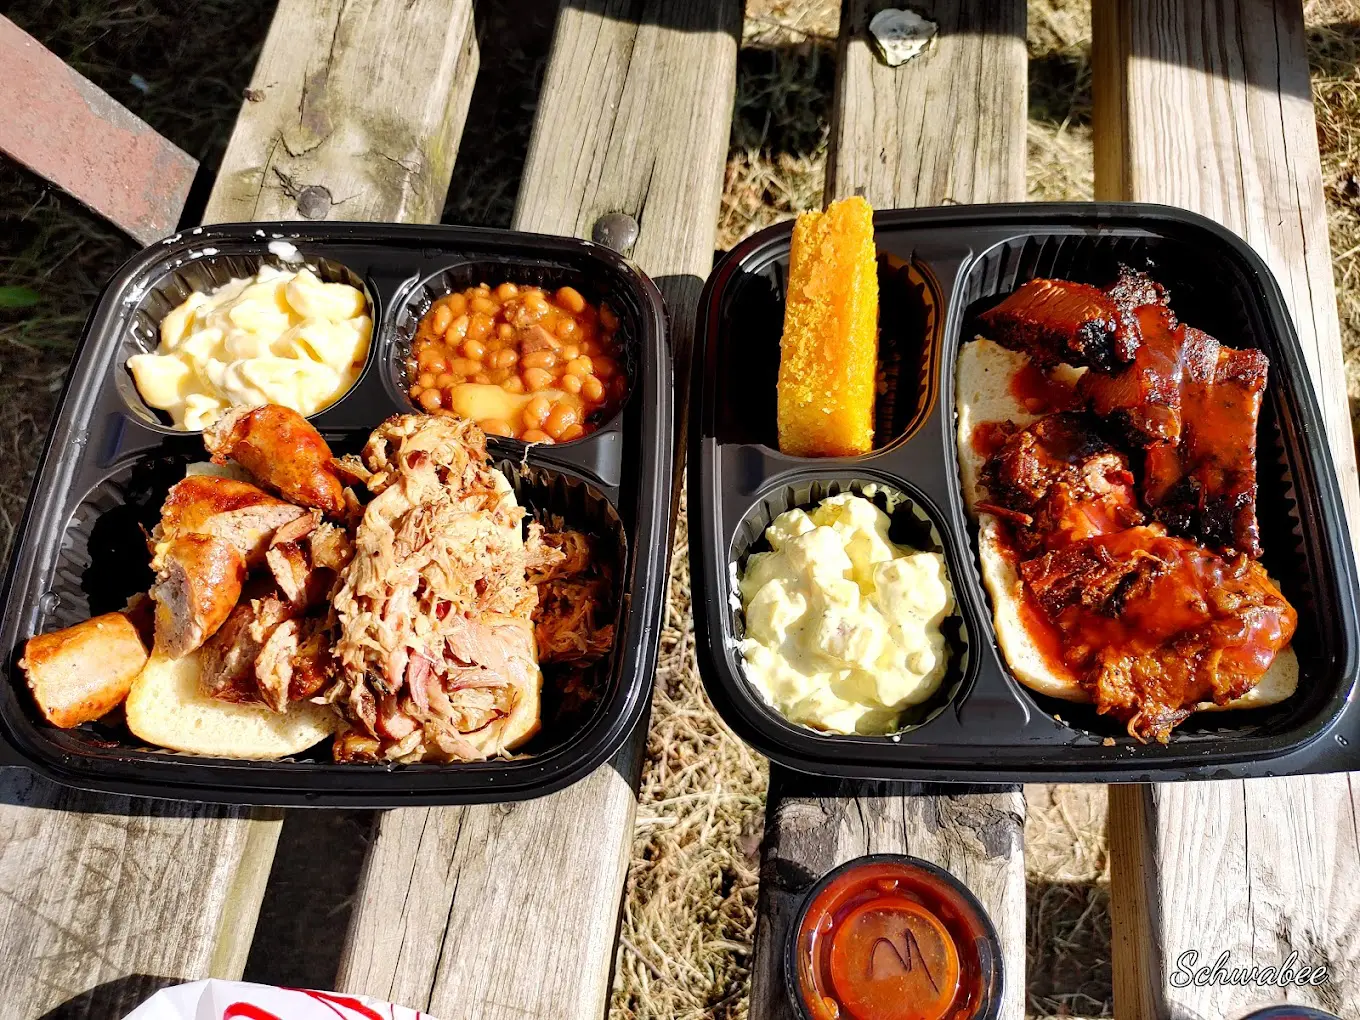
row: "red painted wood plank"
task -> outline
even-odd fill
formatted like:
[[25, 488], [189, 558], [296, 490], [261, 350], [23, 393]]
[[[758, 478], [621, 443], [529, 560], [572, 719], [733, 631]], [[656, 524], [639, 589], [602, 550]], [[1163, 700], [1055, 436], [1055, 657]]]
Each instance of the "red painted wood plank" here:
[[66, 191], [140, 241], [148, 243], [174, 231], [197, 168], [198, 163], [4, 17], [0, 16], [0, 110], [0, 151]]

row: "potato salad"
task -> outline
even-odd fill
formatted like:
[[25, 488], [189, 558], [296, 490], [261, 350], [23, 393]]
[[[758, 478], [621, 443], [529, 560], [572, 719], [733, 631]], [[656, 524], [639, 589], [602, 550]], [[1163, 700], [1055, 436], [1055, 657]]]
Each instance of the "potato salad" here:
[[898, 546], [889, 539], [890, 516], [866, 498], [848, 492], [825, 499], [810, 512], [795, 508], [778, 516], [765, 531], [771, 551], [751, 554], [738, 583], [746, 634], [740, 645], [747, 677], [769, 704], [794, 723], [832, 733], [889, 734], [898, 729], [902, 709], [926, 700], [940, 686], [947, 664], [947, 647], [940, 625], [953, 609], [954, 601], [942, 555]]

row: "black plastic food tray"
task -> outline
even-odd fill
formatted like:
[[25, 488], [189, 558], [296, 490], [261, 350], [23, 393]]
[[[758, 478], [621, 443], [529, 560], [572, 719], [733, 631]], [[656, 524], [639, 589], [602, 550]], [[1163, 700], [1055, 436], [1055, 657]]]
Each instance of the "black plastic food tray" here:
[[[1205, 217], [1163, 206], [1100, 203], [1007, 205], [884, 211], [875, 216], [880, 292], [880, 364], [890, 384], [876, 407], [876, 449], [862, 458], [803, 459], [780, 454], [776, 443], [775, 388], [791, 229], [788, 222], [757, 233], [729, 252], [708, 280], [699, 309], [689, 499], [700, 668], [709, 693], [728, 725], [760, 751], [797, 771], [838, 776], [939, 781], [1134, 781], [1261, 776], [1360, 768], [1360, 711], [1353, 706], [1357, 669], [1357, 579], [1339, 488], [1306, 364], [1278, 285], [1247, 243]], [[1169, 744], [1139, 744], [1117, 722], [1085, 706], [1040, 696], [1013, 679], [997, 647], [989, 599], [980, 581], [974, 529], [964, 512], [955, 442], [955, 366], [960, 344], [976, 335], [976, 316], [1026, 280], [1043, 276], [1107, 283], [1121, 261], [1146, 269], [1168, 287], [1177, 317], [1237, 347], [1260, 347], [1272, 361], [1258, 437], [1259, 513], [1266, 566], [1300, 614], [1294, 645], [1302, 667], [1297, 694], [1279, 705], [1247, 712], [1198, 713], [1174, 731]], [[949, 673], [934, 699], [904, 715], [904, 729], [891, 736], [828, 735], [788, 723], [745, 679], [737, 644], [744, 628], [733, 580], [773, 517], [784, 510], [871, 481], [907, 497], [893, 511], [894, 538], [944, 552], [957, 603], [956, 619], [945, 628], [951, 649]]]
[[[664, 308], [658, 289], [635, 266], [605, 247], [567, 238], [482, 229], [357, 223], [250, 224], [203, 227], [170, 237], [133, 257], [107, 286], [85, 329], [13, 549], [0, 636], [8, 682], [0, 685], [0, 758], [65, 784], [102, 791], [209, 802], [284, 805], [392, 806], [516, 800], [555, 791], [585, 776], [612, 755], [643, 716], [649, 700], [666, 587], [673, 466], [673, 386]], [[373, 428], [391, 414], [414, 411], [404, 387], [404, 358], [419, 317], [439, 294], [484, 281], [576, 286], [591, 302], [607, 301], [619, 316], [631, 389], [622, 411], [598, 432], [572, 443], [546, 447], [491, 436], [489, 448], [529, 509], [592, 529], [621, 548], [615, 649], [596, 677], [598, 700], [553, 724], [546, 714], [559, 708], [546, 682], [544, 727], [524, 758], [449, 765], [337, 765], [330, 760], [328, 743], [296, 758], [269, 762], [198, 757], [140, 746], [125, 728], [94, 724], [60, 731], [41, 720], [16, 665], [26, 639], [116, 609], [151, 580], [141, 527], [153, 526], [166, 491], [190, 461], [206, 459], [200, 435], [176, 432], [140, 400], [124, 363], [130, 354], [155, 348], [160, 318], [192, 291], [255, 272], [264, 262], [292, 269], [305, 262], [326, 279], [348, 281], [366, 290], [375, 327], [367, 364], [353, 390], [311, 420], [337, 452], [358, 451]]]

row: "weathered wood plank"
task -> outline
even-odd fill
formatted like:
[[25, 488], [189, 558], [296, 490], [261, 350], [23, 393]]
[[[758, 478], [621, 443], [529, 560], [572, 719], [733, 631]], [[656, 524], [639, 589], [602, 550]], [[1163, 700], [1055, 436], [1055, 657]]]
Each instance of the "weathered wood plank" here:
[[[1300, 4], [1267, 0], [1117, 0], [1095, 7], [1096, 188], [1098, 196], [1167, 202], [1203, 212], [1244, 236], [1268, 262], [1284, 289], [1320, 400], [1354, 538], [1360, 535], [1356, 475]], [[1239, 986], [1179, 987], [1172, 983], [1180, 954], [1193, 949], [1206, 966], [1225, 950], [1236, 967], [1279, 965], [1297, 951], [1299, 965], [1328, 965], [1328, 984], [1289, 991], [1288, 1000], [1315, 1004], [1345, 1017], [1360, 1014], [1360, 817], [1350, 776], [1333, 776], [1117, 788], [1111, 793], [1111, 829], [1116, 1013], [1142, 1017], [1225, 1017], [1286, 997], [1277, 990]]]
[[[0, 996], [6, 1016], [37, 1017], [66, 1002], [73, 1015], [120, 1017], [158, 985], [208, 976], [239, 977], [244, 967], [276, 847], [282, 812], [245, 811], [97, 796], [65, 790], [14, 768], [0, 773], [0, 959], [33, 961], [0, 973]], [[384, 216], [438, 220], [467, 100], [452, 118], [439, 116], [436, 103], [458, 104], [456, 90], [425, 99], [418, 103], [395, 105], [384, 116], [393, 136], [438, 137], [439, 145], [424, 148], [419, 173], [370, 176], [366, 152], [334, 145], [307, 166], [306, 180], [344, 195], [351, 183], [365, 187], [363, 200], [339, 206], [346, 217]], [[372, 38], [353, 26], [403, 18], [406, 6], [381, 3], [348, 4], [333, 34], [298, 29], [305, 4], [285, 2], [274, 21], [264, 50], [280, 78], [256, 72], [256, 82], [282, 80], [283, 68], [312, 68], [308, 76], [335, 97], [351, 95], [374, 82], [370, 67], [338, 57], [326, 68], [335, 38], [349, 44]], [[223, 167], [249, 165], [254, 140], [279, 128], [274, 106], [246, 101]], [[259, 202], [247, 198], [238, 183], [214, 191], [207, 220], [291, 215], [266, 194]], [[450, 58], [446, 37], [434, 32], [403, 38], [402, 58], [417, 67], [441, 66]], [[421, 24], [470, 25], [471, 0], [421, 4], [413, 17]], [[339, 103], [325, 105], [332, 135], [342, 140], [364, 137], [369, 107], [353, 114]], [[472, 70], [449, 70], [449, 81], [471, 80]], [[457, 59], [475, 60], [458, 48]]]
[[0, 119], [0, 151], [62, 189], [145, 244], [174, 231], [199, 164], [5, 17], [0, 16], [0, 104], [6, 113]]
[[[614, 759], [582, 782], [549, 798], [503, 807], [395, 811], [384, 816], [368, 865], [339, 979], [340, 988], [388, 997], [443, 1015], [479, 1020], [537, 1017], [598, 1019], [605, 1011], [622, 888], [628, 862], [644, 732], [639, 730]], [[734, 0], [567, 2], [560, 13], [517, 208], [515, 227], [589, 237], [595, 220], [605, 212], [624, 212], [639, 220], [640, 236], [629, 254], [662, 286], [671, 312], [672, 342], [678, 363], [687, 361], [694, 306], [711, 263], [733, 98], [741, 8]]]
[[[841, 51], [827, 180], [827, 199], [860, 193], [878, 207], [1024, 200], [1026, 106], [1025, 7], [1021, 1], [945, 0], [913, 7], [941, 25], [934, 47], [900, 68], [891, 69], [878, 62], [867, 42], [867, 20], [881, 7], [898, 5], [872, 0], [849, 0], [842, 9]], [[782, 944], [804, 892], [823, 873], [855, 856], [884, 852], [908, 853], [941, 864], [968, 885], [990, 913], [1003, 944], [1006, 986], [1002, 1017], [1014, 1020], [1024, 1017], [1025, 893], [1023, 858], [1024, 799], [1018, 787], [962, 790], [948, 785], [820, 782], [772, 766], [752, 981], [752, 1020], [792, 1017], [782, 972]]]
[[418, 222], [439, 220], [479, 65], [471, 0], [371, 0], [361, 3], [332, 0], [281, 0], [209, 202], [205, 222], [310, 218]]

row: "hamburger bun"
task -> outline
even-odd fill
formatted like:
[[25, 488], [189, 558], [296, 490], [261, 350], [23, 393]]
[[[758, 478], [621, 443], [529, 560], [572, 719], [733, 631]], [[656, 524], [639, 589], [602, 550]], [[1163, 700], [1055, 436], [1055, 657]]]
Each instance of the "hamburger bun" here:
[[[998, 646], [1015, 679], [1036, 692], [1062, 700], [1090, 703], [1091, 697], [1075, 675], [1052, 664], [1031, 637], [1023, 622], [1023, 583], [1010, 556], [1006, 553], [1001, 522], [991, 514], [976, 512], [976, 505], [984, 496], [979, 480], [986, 458], [974, 449], [971, 439], [974, 429], [981, 423], [1010, 421], [1021, 428], [1038, 419], [1011, 393], [1011, 380], [1028, 358], [981, 337], [961, 346], [956, 371], [956, 437], [963, 495], [969, 514], [977, 520], [979, 558], [982, 580], [992, 601]], [[1280, 703], [1292, 695], [1297, 687], [1299, 667], [1295, 651], [1289, 646], [1277, 654], [1269, 669], [1250, 692], [1226, 704], [1200, 703], [1196, 711], [1218, 711], [1264, 707]], [[1084, 370], [1062, 364], [1052, 374], [1074, 382]]]
[[153, 655], [133, 683], [125, 705], [127, 726], [135, 735], [148, 743], [187, 753], [217, 757], [252, 759], [275, 759], [302, 752], [332, 735], [339, 719], [331, 708], [306, 701], [292, 702], [285, 713], [277, 713], [262, 705], [229, 703], [212, 698], [201, 690], [198, 650], [175, 660]]

